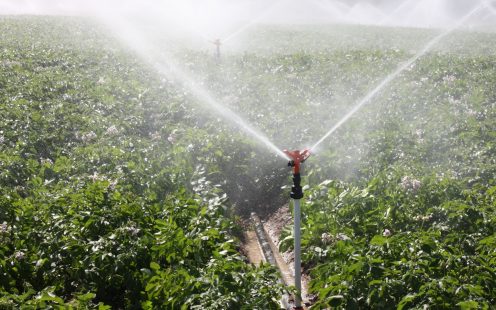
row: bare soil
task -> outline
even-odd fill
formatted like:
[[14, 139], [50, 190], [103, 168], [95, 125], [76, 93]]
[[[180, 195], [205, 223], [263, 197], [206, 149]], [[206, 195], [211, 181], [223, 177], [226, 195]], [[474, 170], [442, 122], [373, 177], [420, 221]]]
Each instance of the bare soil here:
[[[263, 220], [265, 230], [268, 236], [272, 242], [274, 246], [273, 251], [278, 253], [282, 258], [290, 271], [291, 275], [294, 275], [294, 251], [288, 251], [280, 253], [278, 250], [280, 242], [280, 236], [282, 231], [286, 226], [293, 225], [293, 218], [291, 213], [289, 209], [289, 203], [276, 210], [277, 211], [272, 214]], [[304, 301], [309, 299], [307, 295], [308, 289], [308, 284], [310, 280], [309, 276], [305, 272], [303, 269], [302, 280], [302, 296]]]
[[242, 251], [247, 258], [249, 262], [257, 266], [258, 266], [265, 261], [259, 244], [256, 235], [255, 231], [249, 230], [244, 232], [244, 236], [242, 246]]

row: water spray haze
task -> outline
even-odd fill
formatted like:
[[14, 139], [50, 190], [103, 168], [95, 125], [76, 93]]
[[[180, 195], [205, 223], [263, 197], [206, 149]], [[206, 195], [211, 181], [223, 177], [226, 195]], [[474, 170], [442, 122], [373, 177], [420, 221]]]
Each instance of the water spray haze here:
[[[388, 1], [358, 0], [354, 1], [332, 0], [314, 0], [310, 1], [288, 0], [275, 0], [271, 1], [251, 0], [230, 1], [226, 0], [166, 0], [162, 1], [152, 0], [135, 1], [131, 0], [88, 1], [76, 0], [2, 0], [0, 4], [0, 10], [5, 14], [43, 14], [82, 15], [95, 17], [117, 35], [126, 46], [137, 54], [160, 74], [168, 77], [172, 75], [186, 87], [198, 100], [206, 105], [217, 114], [228, 120], [280, 156], [286, 158], [285, 154], [266, 137], [244, 119], [223, 104], [174, 58], [170, 51], [177, 42], [194, 38], [210, 48], [210, 43], [217, 38], [223, 44], [236, 39], [253, 26], [262, 23], [278, 23], [283, 24], [323, 22], [328, 23], [367, 24], [395, 26], [428, 27], [439, 27], [451, 26], [427, 43], [425, 47], [407, 61], [399, 66], [350, 110], [320, 139], [310, 148], [313, 152], [318, 151], [319, 145], [403, 72], [452, 31], [466, 25], [476, 25], [479, 21], [470, 18], [483, 7], [488, 12], [495, 13], [494, 1], [480, 0], [470, 2], [443, 0], [418, 0]], [[157, 35], [152, 40], [150, 33], [165, 33], [178, 39], [174, 42], [157, 42]], [[466, 9], [476, 6], [466, 15]], [[164, 44], [168, 44], [168, 51], [163, 49]], [[491, 18], [493, 24], [496, 19]]]
[[325, 140], [346, 122], [358, 111], [366, 104], [368, 103], [379, 93], [403, 72], [414, 64], [417, 60], [428, 52], [440, 41], [455, 30], [460, 27], [484, 7], [484, 5], [482, 4], [473, 9], [468, 13], [453, 26], [432, 39], [418, 52], [415, 55], [405, 62], [401, 64], [389, 75], [355, 105], [322, 137], [310, 148], [313, 151]]
[[288, 0], [278, 0], [272, 4], [268, 7], [263, 9], [263, 11], [255, 17], [250, 20], [238, 29], [228, 35], [224, 38], [222, 40], [223, 42], [227, 42], [233, 39], [251, 27], [258, 23], [267, 16], [271, 14], [279, 5], [283, 4]]
[[[109, 0], [105, 1], [91, 0], [1, 0], [0, 5], [0, 14], [84, 15], [93, 14], [97, 9], [100, 13], [113, 14], [126, 11], [138, 15], [148, 16], [160, 15], [162, 20], [170, 22], [175, 28], [208, 39], [218, 38], [230, 40], [256, 23], [279, 23], [283, 24], [306, 23], [337, 23], [419, 27], [446, 27], [462, 17], [464, 11], [475, 5], [488, 2], [487, 10], [496, 10], [494, 4], [487, 0], [464, 1], [446, 0], [407, 0], [397, 1], [357, 0], [353, 1], [335, 0], [313, 0], [309, 1], [289, 0], [240, 0], [236, 1], [222, 0], [147, 0], [138, 1], [132, 0]], [[495, 26], [494, 19], [485, 21]], [[474, 25], [481, 21], [472, 21]]]
[[123, 43], [127, 46], [155, 69], [157, 73], [165, 77], [171, 77], [179, 82], [192, 93], [194, 97], [201, 103], [212, 109], [215, 114], [221, 116], [226, 120], [234, 124], [282, 158], [287, 159], [287, 156], [264, 135], [257, 130], [245, 120], [218, 100], [201, 85], [189, 74], [174, 61], [174, 55], [163, 50], [158, 50], [147, 38], [146, 34], [141, 32], [129, 22], [119, 16], [111, 16], [106, 15], [100, 17], [103, 23], [109, 27]]

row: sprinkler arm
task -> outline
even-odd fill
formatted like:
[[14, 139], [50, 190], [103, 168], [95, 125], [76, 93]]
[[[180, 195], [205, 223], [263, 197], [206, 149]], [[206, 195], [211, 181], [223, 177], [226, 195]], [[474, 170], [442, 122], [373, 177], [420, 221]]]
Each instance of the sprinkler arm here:
[[310, 156], [310, 150], [306, 149], [302, 151], [298, 150], [291, 151], [283, 150], [283, 151], [289, 158], [288, 166], [293, 167], [293, 185], [290, 196], [294, 199], [299, 199], [303, 198], [303, 191], [301, 185], [300, 167], [303, 162]]
[[284, 150], [282, 151], [289, 157], [290, 161], [288, 162], [288, 166], [293, 167], [293, 174], [295, 175], [300, 173], [300, 165], [311, 155], [309, 149], [304, 149], [303, 151], [297, 150], [292, 151]]

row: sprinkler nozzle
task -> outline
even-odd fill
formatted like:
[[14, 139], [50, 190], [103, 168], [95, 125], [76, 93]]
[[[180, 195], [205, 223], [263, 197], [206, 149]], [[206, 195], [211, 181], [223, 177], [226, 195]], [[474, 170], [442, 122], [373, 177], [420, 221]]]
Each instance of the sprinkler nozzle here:
[[310, 149], [304, 149], [303, 151], [297, 150], [292, 151], [284, 150], [283, 151], [288, 157], [291, 160], [288, 162], [288, 166], [293, 167], [293, 186], [290, 194], [291, 198], [296, 199], [301, 199], [303, 196], [303, 191], [301, 185], [300, 166], [310, 155]]
[[303, 151], [297, 150], [292, 151], [284, 150], [282, 151], [289, 157], [290, 161], [289, 160], [288, 164], [289, 167], [293, 167], [293, 174], [295, 175], [299, 174], [300, 170], [300, 164], [304, 162], [311, 154], [309, 149], [304, 149]]

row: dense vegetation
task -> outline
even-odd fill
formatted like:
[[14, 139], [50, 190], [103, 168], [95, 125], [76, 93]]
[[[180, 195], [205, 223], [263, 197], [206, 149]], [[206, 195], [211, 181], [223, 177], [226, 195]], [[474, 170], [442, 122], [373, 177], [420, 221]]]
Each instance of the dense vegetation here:
[[[246, 264], [237, 249], [235, 213], [268, 212], [286, 200], [287, 169], [284, 161], [206, 110], [172, 77], [160, 76], [90, 22], [61, 18], [1, 18], [0, 23], [0, 199], [0, 303], [6, 309], [26, 304], [36, 306], [179, 308], [272, 308], [280, 291], [270, 267], [256, 269]], [[496, 59], [493, 52], [496, 36], [490, 33], [459, 33], [446, 39], [436, 51], [425, 56], [325, 142], [305, 166], [306, 183], [310, 185], [303, 209], [304, 265], [312, 277], [311, 290], [319, 297], [315, 307], [368, 308], [487, 308], [496, 303], [494, 260], [496, 109]], [[219, 99], [254, 124], [282, 148], [310, 146], [359, 99], [432, 36], [434, 31], [340, 26], [326, 30], [303, 27], [296, 29], [270, 28], [249, 33], [237, 47], [244, 53], [225, 52], [219, 64], [207, 51], [181, 50], [181, 64]], [[290, 230], [282, 246], [283, 250], [291, 247]]]
[[[234, 143], [205, 127], [197, 127], [191, 107], [183, 107], [184, 98], [174, 90], [162, 91], [160, 81], [126, 55], [105, 44], [105, 38], [91, 31], [91, 26], [65, 20], [38, 18], [7, 18], [1, 20], [0, 59], [0, 218], [0, 309], [61, 307], [86, 308], [188, 308], [195, 309], [274, 308], [280, 291], [274, 271], [269, 267], [253, 268], [238, 251], [237, 226], [228, 216], [226, 197], [210, 175], [219, 174], [215, 164], [222, 155], [220, 146]], [[71, 27], [71, 34], [63, 32], [63, 27]], [[82, 42], [90, 42], [82, 50]]]
[[306, 246], [305, 259], [313, 277], [311, 288], [320, 298], [315, 308], [323, 308], [340, 305], [347, 308], [394, 308], [403, 309], [420, 308], [426, 305], [437, 308], [487, 309], [496, 303], [496, 289], [494, 264], [495, 242], [494, 227], [496, 216], [494, 208], [496, 187], [487, 188], [479, 185], [468, 189], [464, 182], [429, 176], [417, 180], [398, 171], [388, 171], [373, 179], [363, 188], [339, 182], [326, 182], [311, 192], [311, 196], [305, 207], [305, 225], [304, 242]]
[[[321, 182], [324, 177], [347, 176], [348, 182], [328, 180], [311, 189], [303, 209], [303, 260], [312, 277], [311, 290], [318, 298], [315, 308], [337, 307], [351, 309], [402, 309], [430, 307], [444, 309], [488, 309], [496, 305], [495, 233], [494, 229], [496, 198], [496, 87], [496, 56], [471, 49], [465, 53], [437, 53], [427, 55], [375, 100], [375, 108], [367, 107], [358, 120], [351, 120], [341, 132], [343, 137], [332, 137], [329, 148], [317, 154], [332, 163], [326, 167], [309, 161], [309, 183]], [[362, 59], [385, 54], [382, 52], [350, 52], [347, 59]], [[288, 228], [281, 246], [284, 250], [291, 247], [291, 232]]]

